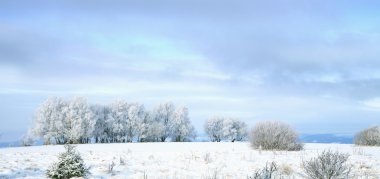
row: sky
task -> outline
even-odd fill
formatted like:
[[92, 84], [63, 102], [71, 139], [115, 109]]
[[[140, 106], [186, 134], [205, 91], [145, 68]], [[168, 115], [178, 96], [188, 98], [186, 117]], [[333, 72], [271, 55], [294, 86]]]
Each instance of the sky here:
[[309, 0], [270, 0], [266, 1], [252, 0], [209, 0], [179, 1], [175, 0], [145, 1], [88, 0], [42, 1], [1, 0], [0, 5], [0, 124], [0, 141], [17, 140], [32, 123], [36, 108], [50, 96], [59, 96], [67, 98], [84, 95], [91, 103], [107, 104], [118, 99], [143, 103], [149, 110], [161, 102], [171, 101], [177, 106], [188, 106], [191, 120], [199, 133], [203, 133], [203, 124], [206, 119], [215, 115], [240, 118], [252, 126], [260, 120], [281, 120], [293, 126], [301, 133], [319, 133], [354, 134], [360, 129], [380, 124], [380, 0], [337, 0], [331, 1]]

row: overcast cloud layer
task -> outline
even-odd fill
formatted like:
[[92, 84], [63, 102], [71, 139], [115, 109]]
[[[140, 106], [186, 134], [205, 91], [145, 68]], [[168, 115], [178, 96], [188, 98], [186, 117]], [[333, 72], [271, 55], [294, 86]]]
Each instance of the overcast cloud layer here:
[[2, 140], [14, 139], [30, 125], [36, 107], [49, 96], [85, 96], [93, 103], [107, 103], [115, 99], [143, 102], [149, 109], [161, 101], [171, 100], [178, 105], [187, 105], [190, 110], [190, 117], [201, 134], [204, 120], [213, 115], [240, 117], [251, 125], [260, 120], [274, 119], [288, 122], [304, 133], [335, 133], [354, 134], [357, 130], [380, 123], [380, 24], [379, 1], [338, 0], [334, 1], [305, 0], [255, 1], [144, 1], [98, 1], [94, 0], [70, 1], [22, 1], [6, 0], [0, 2], [0, 121], [0, 133], [4, 133]]

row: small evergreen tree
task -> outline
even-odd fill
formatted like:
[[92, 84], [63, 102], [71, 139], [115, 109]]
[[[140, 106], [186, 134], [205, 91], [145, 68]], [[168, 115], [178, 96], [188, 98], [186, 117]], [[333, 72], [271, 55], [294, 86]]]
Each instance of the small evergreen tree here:
[[60, 154], [59, 157], [59, 161], [55, 163], [48, 169], [46, 173], [47, 177], [55, 179], [68, 179], [74, 177], [86, 177], [89, 173], [89, 168], [86, 167], [83, 160], [78, 152], [73, 145], [65, 145], [65, 152]]

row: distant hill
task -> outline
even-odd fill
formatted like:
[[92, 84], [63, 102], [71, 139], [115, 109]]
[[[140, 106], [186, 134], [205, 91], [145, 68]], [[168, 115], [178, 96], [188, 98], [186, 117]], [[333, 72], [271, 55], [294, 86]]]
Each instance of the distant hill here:
[[[300, 140], [305, 143], [333, 143], [348, 144], [352, 144], [353, 142], [353, 138], [352, 136], [348, 136], [333, 134], [304, 134], [300, 135]], [[21, 146], [21, 145], [19, 141], [14, 141], [10, 142], [0, 142], [0, 148], [9, 147], [16, 147]], [[197, 142], [208, 142], [209, 138], [205, 135], [200, 135], [194, 140]], [[42, 141], [38, 141], [36, 145], [42, 145]]]
[[20, 142], [18, 141], [14, 141], [10, 142], [0, 142], [0, 148], [9, 147], [16, 147], [21, 146]]
[[[8, 141], [4, 142], [0, 142], [0, 148], [13, 147], [22, 147], [21, 141]], [[36, 146], [43, 145], [43, 141], [41, 140], [37, 140], [35, 144]]]
[[303, 134], [300, 136], [300, 140], [305, 143], [335, 143], [348, 144], [352, 144], [353, 142], [353, 137], [351, 136], [346, 136], [334, 134]]

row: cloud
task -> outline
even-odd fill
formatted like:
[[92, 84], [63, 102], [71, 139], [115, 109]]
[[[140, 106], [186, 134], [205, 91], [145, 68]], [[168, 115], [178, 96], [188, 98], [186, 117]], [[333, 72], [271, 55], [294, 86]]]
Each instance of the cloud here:
[[367, 108], [365, 109], [375, 110], [379, 111], [380, 109], [380, 98], [372, 98], [374, 99], [370, 99], [368, 100], [362, 101], [362, 104]]
[[[306, 88], [326, 83], [336, 89], [343, 85], [349, 85], [356, 81], [360, 83], [375, 83], [379, 76], [372, 76], [379, 72], [380, 63], [377, 59], [380, 39], [378, 30], [380, 26], [378, 22], [371, 19], [378, 14], [373, 7], [374, 2], [360, 3], [353, 1], [343, 1], [327, 2], [311, 1], [294, 3], [292, 0], [271, 2], [253, 1], [230, 2], [196, 1], [191, 3], [172, 1], [164, 1], [159, 3], [110, 1], [64, 1], [60, 4], [45, 2], [29, 4], [7, 1], [3, 2], [3, 22], [0, 34], [1, 42], [0, 46], [2, 65], [11, 64], [21, 68], [27, 76], [33, 75], [37, 77], [52, 76], [58, 78], [73, 77], [78, 78], [100, 74], [105, 75], [135, 76], [144, 79], [149, 76], [187, 80], [195, 78], [222, 80], [232, 83], [248, 83], [265, 85], [271, 88], [279, 84]], [[18, 12], [25, 9], [25, 15]], [[363, 23], [362, 18], [369, 19]]]
[[151, 104], [170, 98], [184, 104], [188, 104], [194, 112], [192, 114], [200, 127], [202, 120], [213, 113], [235, 114], [249, 121], [271, 118], [282, 119], [301, 123], [305, 119], [329, 123], [330, 120], [341, 121], [347, 117], [353, 124], [360, 115], [370, 117], [375, 116], [376, 112], [364, 113], [363, 105], [373, 106], [375, 102], [370, 100], [380, 98], [380, 68], [379, 53], [380, 41], [379, 2], [367, 1], [342, 0], [325, 2], [315, 0], [307, 1], [282, 0], [278, 1], [204, 1], [198, 0], [189, 2], [169, 0], [149, 2], [145, 1], [107, 1], [95, 0], [50, 2], [46, 1], [25, 2], [5, 0], [0, 2], [0, 95], [12, 96], [16, 95], [45, 97], [51, 95], [82, 95], [103, 98], [125, 98], [146, 101]]

